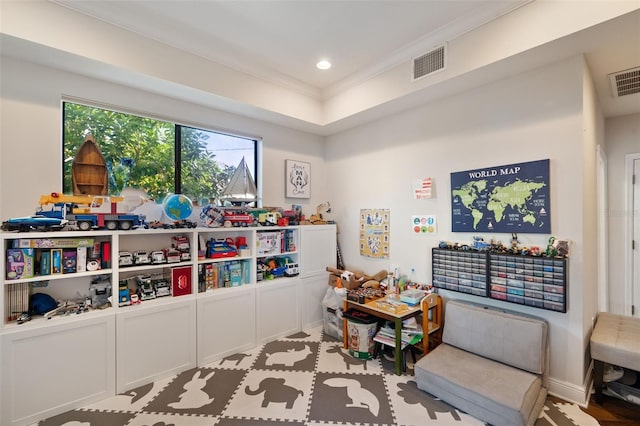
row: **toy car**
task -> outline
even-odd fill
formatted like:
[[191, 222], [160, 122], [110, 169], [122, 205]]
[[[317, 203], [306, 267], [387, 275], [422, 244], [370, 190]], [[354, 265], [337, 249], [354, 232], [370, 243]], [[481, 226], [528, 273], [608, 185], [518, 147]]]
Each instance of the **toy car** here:
[[119, 266], [129, 266], [133, 265], [133, 257], [131, 253], [126, 251], [123, 251], [119, 252]]
[[191, 255], [189, 251], [180, 251], [180, 255], [181, 261], [187, 261], [191, 260]]
[[174, 249], [165, 249], [164, 252], [167, 264], [168, 263], [179, 263], [181, 260], [180, 252]]
[[155, 299], [156, 295], [154, 290], [150, 276], [146, 275], [144, 276], [140, 276], [136, 277], [138, 289], [137, 289], [140, 300], [144, 301], [145, 300]]
[[20, 231], [20, 232], [36, 230], [42, 230], [46, 231], [51, 230], [62, 230], [69, 221], [65, 219], [52, 218], [41, 215], [35, 215], [26, 217], [12, 218], [2, 223], [1, 229], [7, 231]]
[[130, 301], [132, 305], [139, 304], [140, 304], [141, 301], [140, 300], [138, 294], [134, 293], [130, 295]]
[[181, 236], [176, 236], [172, 237], [172, 247], [177, 250], [180, 251], [189, 251], [190, 249], [190, 244], [189, 239], [185, 236], [179, 235]]
[[169, 284], [166, 280], [162, 279], [158, 280], [154, 280], [152, 283], [155, 291], [156, 297], [172, 296], [171, 295], [171, 289]]
[[167, 262], [164, 251], [153, 251], [151, 254], [151, 263], [154, 264], [158, 264], [167, 263]]
[[288, 277], [294, 277], [299, 275], [299, 267], [297, 263], [287, 263], [285, 266], [284, 275]]
[[151, 260], [149, 257], [148, 253], [145, 251], [135, 251], [133, 256], [134, 258], [134, 263], [137, 265], [151, 264]]

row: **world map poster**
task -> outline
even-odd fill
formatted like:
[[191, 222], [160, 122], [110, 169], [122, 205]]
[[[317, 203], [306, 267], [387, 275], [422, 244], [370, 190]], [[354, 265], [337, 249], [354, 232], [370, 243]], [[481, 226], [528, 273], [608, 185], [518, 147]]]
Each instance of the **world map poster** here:
[[451, 173], [452, 232], [540, 233], [551, 234], [550, 218], [549, 159]]

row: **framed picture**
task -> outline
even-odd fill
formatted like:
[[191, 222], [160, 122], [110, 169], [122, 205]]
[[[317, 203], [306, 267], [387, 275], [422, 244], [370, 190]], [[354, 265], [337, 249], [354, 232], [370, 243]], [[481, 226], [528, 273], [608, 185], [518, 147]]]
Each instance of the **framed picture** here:
[[311, 184], [310, 179], [310, 163], [293, 160], [285, 160], [285, 174], [286, 197], [289, 198], [310, 198], [310, 188]]

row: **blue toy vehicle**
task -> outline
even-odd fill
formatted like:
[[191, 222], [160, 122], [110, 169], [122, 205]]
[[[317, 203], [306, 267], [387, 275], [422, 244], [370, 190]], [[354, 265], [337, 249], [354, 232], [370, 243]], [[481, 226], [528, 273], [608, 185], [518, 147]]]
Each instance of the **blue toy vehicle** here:
[[48, 217], [41, 215], [32, 215], [34, 216], [12, 218], [2, 223], [1, 229], [7, 231], [18, 231], [22, 232], [29, 231], [47, 231], [62, 230], [68, 222], [68, 220], [64, 219]]

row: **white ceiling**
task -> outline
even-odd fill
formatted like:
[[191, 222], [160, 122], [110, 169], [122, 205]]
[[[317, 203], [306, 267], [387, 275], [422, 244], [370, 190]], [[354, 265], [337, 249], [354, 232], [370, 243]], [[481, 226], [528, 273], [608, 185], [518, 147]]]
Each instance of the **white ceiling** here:
[[[125, 1], [99, 0], [52, 0], [58, 4], [246, 73], [310, 93], [318, 93], [358, 80], [365, 79], [385, 67], [394, 65], [394, 58], [405, 59], [404, 53], [417, 48], [417, 53], [422, 53], [436, 45], [477, 27], [532, 0], [405, 0], [381, 1], [290, 0], [228, 1], [199, 0]], [[321, 59], [328, 59], [334, 65], [329, 71], [319, 71], [314, 65]]]
[[[34, 0], [16, 3], [0, 1], [3, 8], [2, 53], [190, 101], [314, 133], [331, 134], [427, 102], [583, 53], [590, 70], [605, 118], [640, 112], [640, 93], [618, 98], [611, 96], [607, 74], [640, 66], [640, 0], [205, 0]], [[440, 75], [411, 85], [408, 67], [412, 59], [444, 43], [456, 45], [456, 74], [450, 68]], [[330, 59], [334, 66], [328, 71], [316, 70], [315, 63], [322, 58]], [[192, 64], [192, 68], [180, 68], [179, 53]]]

